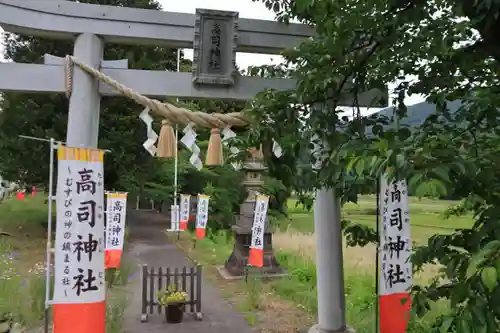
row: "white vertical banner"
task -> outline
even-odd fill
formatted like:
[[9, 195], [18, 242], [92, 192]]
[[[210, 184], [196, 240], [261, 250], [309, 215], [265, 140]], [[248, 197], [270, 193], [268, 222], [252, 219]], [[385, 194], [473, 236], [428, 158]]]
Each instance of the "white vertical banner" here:
[[208, 213], [209, 201], [210, 195], [199, 194], [198, 197], [197, 211], [196, 220], [196, 235], [198, 239], [204, 239], [206, 232], [206, 227], [208, 220]]
[[127, 197], [127, 193], [117, 192], [106, 192], [107, 199], [106, 206], [106, 239], [105, 268], [119, 268], [121, 257], [123, 251], [124, 239], [125, 238]]
[[106, 213], [107, 218], [106, 221], [106, 250], [113, 250], [115, 249], [122, 250], [123, 246], [125, 231], [126, 212], [127, 200], [127, 193], [111, 192], [106, 193], [107, 198]]
[[191, 196], [189, 195], [181, 194], [180, 197], [180, 214], [179, 218], [180, 222], [180, 226], [181, 230], [186, 230], [189, 221], [190, 215], [190, 202]]
[[380, 333], [405, 333], [409, 318], [411, 305], [409, 294], [412, 283], [412, 265], [410, 259], [411, 252], [410, 221], [407, 184], [405, 180], [389, 182], [385, 174], [380, 181], [379, 205], [381, 220], [379, 236], [380, 252], [379, 279]]
[[256, 195], [256, 202], [255, 206], [253, 223], [252, 228], [252, 237], [250, 247], [250, 251], [249, 255], [248, 264], [254, 267], [263, 267], [264, 241], [265, 222], [267, 215], [269, 200], [269, 196], [260, 194]]
[[379, 286], [380, 294], [383, 295], [408, 291], [412, 284], [412, 266], [410, 260], [411, 251], [410, 222], [407, 187], [405, 180], [399, 181], [395, 181], [388, 185], [386, 177], [382, 177], [380, 189], [381, 191], [380, 196], [381, 204], [380, 208], [382, 225], [380, 229], [380, 243], [381, 247], [380, 264], [380, 282]]
[[171, 205], [171, 225], [169, 230], [167, 231], [180, 231], [179, 209], [179, 205]]
[[58, 168], [56, 202], [56, 214], [55, 259], [55, 280], [53, 304], [74, 304], [104, 302], [105, 298], [104, 269], [104, 199], [103, 158], [104, 152], [96, 149], [76, 148], [60, 146], [58, 150]]

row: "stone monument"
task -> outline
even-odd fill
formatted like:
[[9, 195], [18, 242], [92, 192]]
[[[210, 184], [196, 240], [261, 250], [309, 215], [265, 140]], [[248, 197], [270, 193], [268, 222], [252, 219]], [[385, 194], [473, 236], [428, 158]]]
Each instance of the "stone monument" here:
[[[249, 151], [249, 158], [243, 163], [242, 168], [245, 175], [243, 184], [247, 192], [247, 197], [240, 207], [240, 211], [233, 229], [235, 240], [234, 248], [232, 253], [226, 262], [223, 269], [219, 268], [221, 275], [226, 278], [233, 277], [241, 277], [245, 275], [249, 254], [249, 248], [251, 243], [253, 219], [256, 199], [256, 195], [259, 191], [264, 183], [261, 177], [263, 172], [267, 169], [263, 163], [263, 156], [261, 150], [253, 149]], [[266, 216], [264, 236], [264, 266], [261, 271], [265, 275], [282, 275], [284, 272], [274, 256], [272, 244], [272, 233]]]

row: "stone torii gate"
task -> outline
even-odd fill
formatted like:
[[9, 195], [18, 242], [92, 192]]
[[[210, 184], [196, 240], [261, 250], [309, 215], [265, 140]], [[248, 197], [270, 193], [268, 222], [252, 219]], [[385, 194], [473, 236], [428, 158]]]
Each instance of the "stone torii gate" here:
[[[0, 91], [10, 91], [52, 93], [69, 93], [70, 100], [66, 143], [70, 146], [97, 148], [100, 101], [100, 95], [125, 95], [176, 123], [185, 124], [191, 121], [202, 127], [213, 127], [217, 125], [245, 126], [248, 122], [239, 114], [207, 114], [179, 108], [150, 99], [157, 97], [171, 97], [200, 99], [249, 100], [259, 91], [269, 88], [281, 90], [293, 89], [297, 83], [293, 79], [267, 79], [235, 75], [236, 52], [278, 54], [284, 49], [295, 46], [303, 39], [315, 35], [310, 27], [298, 24], [283, 25], [275, 22], [250, 19], [240, 19], [237, 12], [197, 9], [195, 14], [189, 14], [86, 4], [57, 0], [48, 1], [32, 0], [0, 0], [0, 26], [7, 32], [50, 38], [75, 40], [73, 56], [62, 59], [51, 56], [45, 56], [45, 64], [0, 63]], [[343, 277], [342, 246], [339, 207], [329, 191], [320, 191], [317, 196], [317, 205], [315, 211], [315, 224], [317, 241], [318, 299], [318, 325], [311, 327], [310, 332], [346, 332]], [[194, 48], [193, 72], [188, 73], [142, 70], [129, 70], [127, 60], [106, 61], [102, 59], [105, 42], [123, 44], [163, 45], [173, 48]], [[358, 100], [362, 106], [374, 106], [372, 101], [380, 98], [381, 91], [371, 90], [362, 94]], [[216, 24], [223, 42], [217, 47], [216, 59], [212, 59], [211, 30]], [[345, 100], [343, 105], [351, 105], [353, 101]]]

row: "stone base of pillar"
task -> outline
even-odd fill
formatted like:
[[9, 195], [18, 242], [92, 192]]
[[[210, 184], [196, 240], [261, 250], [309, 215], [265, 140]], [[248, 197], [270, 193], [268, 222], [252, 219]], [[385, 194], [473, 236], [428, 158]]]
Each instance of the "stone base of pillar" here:
[[[232, 252], [225, 264], [223, 270], [219, 270], [222, 277], [230, 279], [244, 276], [247, 268], [249, 253], [249, 249], [251, 241], [251, 232], [238, 232], [237, 226], [234, 230], [235, 245]], [[272, 233], [268, 232], [264, 232], [264, 267], [260, 268], [255, 268], [255, 272], [258, 272], [258, 274], [270, 277], [275, 276], [282, 276], [286, 274], [286, 271], [279, 265], [273, 252], [272, 241]]]
[[298, 330], [299, 333], [356, 333], [354, 329], [351, 327], [347, 325], [346, 329], [331, 331], [333, 330], [324, 330], [319, 328], [318, 325], [315, 325], [308, 329]]

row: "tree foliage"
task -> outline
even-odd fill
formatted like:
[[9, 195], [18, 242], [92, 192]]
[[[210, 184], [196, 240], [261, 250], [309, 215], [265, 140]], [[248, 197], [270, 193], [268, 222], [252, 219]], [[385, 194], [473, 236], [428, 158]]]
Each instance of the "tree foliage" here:
[[[48, 145], [37, 141], [21, 139], [17, 135], [26, 135], [46, 139], [51, 137], [65, 142], [68, 104], [65, 97], [61, 95], [10, 93], [4, 93], [0, 106], [2, 110], [0, 128], [0, 171], [5, 178], [28, 184], [46, 185], [48, 181], [49, 167]], [[105, 170], [106, 182], [110, 189], [123, 189], [124, 185], [120, 178], [126, 175], [134, 175], [138, 177], [152, 168], [153, 160], [143, 148], [142, 143], [145, 139], [145, 125], [137, 118], [142, 107], [129, 100], [119, 97], [103, 97], [101, 103], [99, 135], [99, 147], [111, 150], [106, 156]], [[129, 68], [140, 69], [175, 70], [176, 64], [176, 50], [152, 46], [129, 46], [106, 44], [103, 58], [110, 60], [125, 58], [129, 60]], [[72, 53], [73, 41], [58, 41], [8, 34], [5, 39], [5, 58], [16, 62], [43, 63], [43, 55], [47, 53], [62, 57]], [[160, 10], [159, 2], [147, 0], [103, 0], [85, 2]]]
[[[139, 196], [169, 205], [173, 201], [174, 187], [174, 159], [160, 159], [151, 157], [142, 146], [146, 136], [146, 126], [138, 117], [143, 108], [130, 100], [120, 97], [103, 97], [101, 101], [99, 136], [99, 148], [111, 150], [105, 157], [105, 180], [107, 189], [128, 191], [131, 196]], [[62, 95], [10, 93], [3, 93], [0, 103], [0, 172], [4, 178], [28, 185], [48, 186], [49, 149], [48, 143], [18, 138], [19, 134], [45, 139], [52, 138], [65, 142], [66, 135], [68, 100]], [[205, 168], [199, 172], [188, 162], [190, 155], [180, 144], [178, 191], [191, 194], [206, 193], [211, 195], [211, 218], [208, 226], [213, 229], [229, 229], [234, 220], [234, 214], [239, 211], [239, 205], [245, 197], [241, 183], [243, 174], [234, 170], [228, 165], [220, 168]], [[6, 60], [24, 63], [43, 63], [43, 57], [46, 53], [61, 57], [73, 53], [73, 42], [30, 37], [9, 34], [4, 38]], [[127, 58], [131, 69], [176, 70], [177, 50], [154, 46], [133, 46], [105, 44], [104, 59], [110, 60]], [[245, 103], [204, 100], [194, 101], [182, 101], [192, 109], [208, 112], [235, 112], [246, 108]], [[87, 0], [86, 3], [161, 10], [159, 2], [151, 0]], [[269, 176], [267, 190], [274, 198], [271, 204], [274, 208], [283, 209], [289, 191], [273, 178]], [[210, 131], [199, 130], [198, 140], [203, 160]], [[180, 71], [190, 71], [192, 62], [184, 58], [181, 51]], [[153, 124], [158, 134], [160, 130], [158, 121]], [[244, 130], [233, 129], [244, 136]]]
[[[317, 0], [261, 0], [268, 8], [276, 13], [277, 19], [286, 22], [297, 20], [311, 25], [317, 34], [284, 54], [290, 75], [298, 79], [297, 89], [284, 92], [264, 91], [255, 102], [253, 116], [262, 124], [251, 133], [256, 141], [271, 134], [281, 138], [286, 152], [298, 160], [301, 151], [296, 147], [306, 140], [322, 148], [309, 155], [320, 166], [309, 177], [309, 189], [325, 186], [337, 187], [344, 200], [356, 200], [357, 194], [370, 190], [382, 173], [389, 172], [391, 178], [407, 178], [411, 191], [419, 196], [440, 197], [450, 193], [463, 199], [462, 204], [450, 210], [450, 214], [474, 213], [475, 224], [470, 230], [457, 230], [451, 235], [434, 235], [425, 246], [416, 248], [413, 258], [415, 270], [427, 263], [440, 263], [444, 268], [430, 285], [414, 287], [414, 310], [419, 317], [429, 311], [433, 302], [442, 299], [451, 300], [450, 312], [439, 317], [433, 327], [439, 332], [498, 332], [500, 316], [499, 300], [500, 248], [498, 239], [500, 235], [499, 160], [499, 101], [498, 87], [500, 48], [494, 37], [500, 26], [498, 1], [434, 0], [429, 1], [413, 0], [343, 0], [339, 1]], [[361, 91], [372, 87], [381, 87], [395, 80], [394, 117], [361, 117], [356, 101]], [[406, 113], [405, 98], [406, 94], [422, 94], [436, 106], [436, 112], [421, 126], [412, 129], [399, 124]], [[377, 240], [372, 229], [346, 222], [349, 242], [354, 245]], [[354, 95], [354, 118], [341, 117], [339, 103], [347, 95]], [[464, 103], [457, 112], [450, 113], [446, 107], [447, 101], [460, 100]]]

